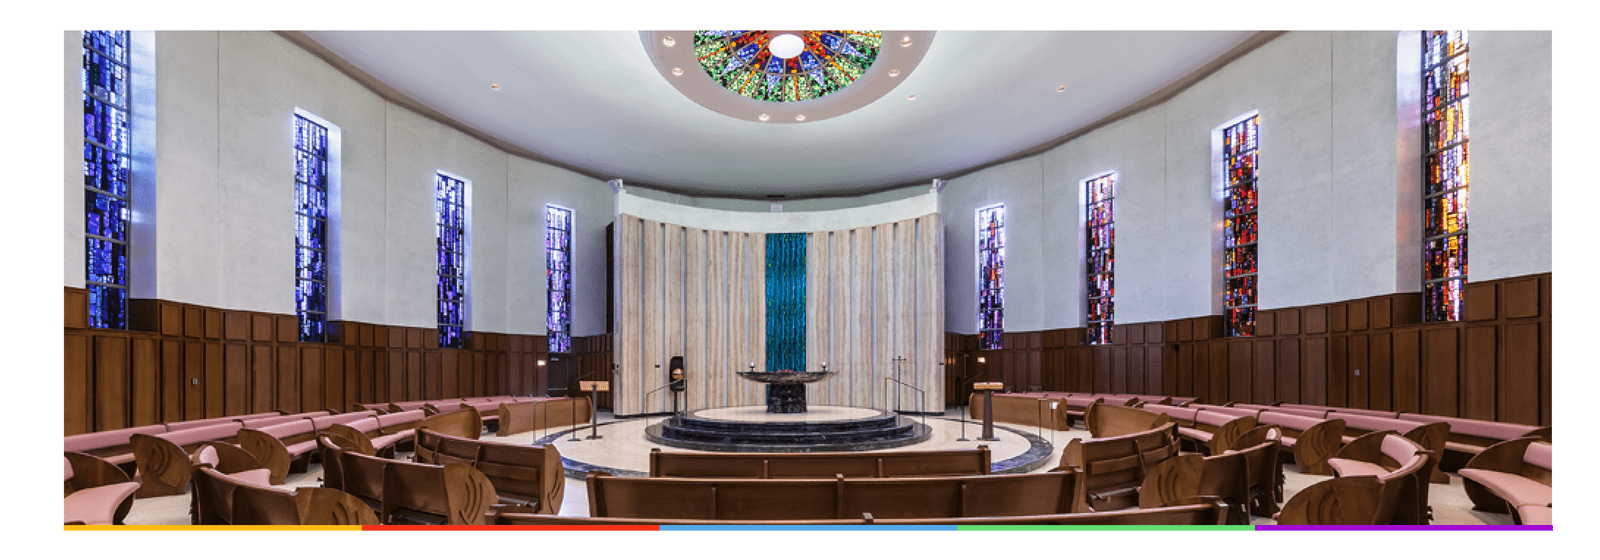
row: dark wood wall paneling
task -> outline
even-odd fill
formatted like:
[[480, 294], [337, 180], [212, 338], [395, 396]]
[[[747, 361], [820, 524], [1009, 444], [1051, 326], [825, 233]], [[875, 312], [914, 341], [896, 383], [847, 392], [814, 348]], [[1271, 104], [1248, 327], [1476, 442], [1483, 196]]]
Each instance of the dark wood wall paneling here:
[[976, 336], [946, 333], [946, 402], [951, 405], [962, 403], [973, 381], [1001, 381], [1008, 391], [1126, 392], [1194, 396], [1207, 403], [1247, 402], [1267, 404], [1281, 402], [1413, 412], [1540, 425], [1551, 424], [1552, 277], [1549, 273], [1472, 283], [1464, 290], [1466, 316], [1459, 322], [1421, 323], [1421, 294], [1396, 294], [1327, 304], [1258, 311], [1256, 337], [1222, 338], [1222, 318], [1214, 316], [1115, 326], [1112, 345], [1084, 346], [1084, 328], [1005, 333], [1003, 350], [976, 350]]
[[[440, 349], [435, 329], [386, 326], [347, 321], [330, 323], [330, 343], [302, 343], [297, 340], [297, 320], [295, 316], [221, 309], [157, 300], [130, 300], [130, 330], [87, 329], [87, 291], [64, 288], [64, 430], [66, 435], [148, 424], [269, 411], [354, 410], [357, 403], [510, 394], [545, 395], [546, 370], [535, 365], [548, 356], [545, 336], [471, 332], [469, 349]], [[604, 359], [609, 370], [609, 338]]]

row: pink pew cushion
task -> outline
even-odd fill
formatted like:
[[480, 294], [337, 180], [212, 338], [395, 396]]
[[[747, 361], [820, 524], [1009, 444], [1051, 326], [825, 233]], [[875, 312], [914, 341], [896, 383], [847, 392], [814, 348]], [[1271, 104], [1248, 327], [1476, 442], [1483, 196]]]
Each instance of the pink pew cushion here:
[[168, 441], [181, 447], [208, 440], [219, 440], [236, 436], [238, 431], [241, 427], [240, 423], [231, 422], [229, 423], [153, 435]]
[[72, 467], [71, 461], [65, 457], [63, 457], [64, 463], [64, 481], [72, 479], [74, 475], [74, 471]]
[[93, 450], [128, 445], [132, 434], [137, 433], [151, 435], [163, 433], [167, 431], [164, 425], [157, 424], [145, 426], [67, 436], [64, 439], [64, 451], [87, 452]]
[[296, 435], [312, 432], [314, 428], [311, 420], [307, 419], [301, 419], [257, 428], [255, 430], [281, 440]]
[[1548, 470], [1553, 470], [1552, 464], [1552, 457], [1553, 445], [1541, 442], [1534, 442], [1529, 444], [1524, 454], [1524, 462]]
[[402, 424], [419, 421], [425, 418], [425, 412], [420, 410], [415, 410], [396, 413], [392, 413], [378, 416], [377, 421], [381, 427], [386, 428]]
[[1463, 468], [1457, 473], [1462, 477], [1479, 483], [1498, 496], [1503, 498], [1514, 507], [1520, 507], [1528, 505], [1543, 506], [1552, 504], [1552, 487], [1515, 474], [1488, 470]]
[[375, 449], [382, 449], [393, 445], [399, 442], [408, 440], [413, 437], [414, 432], [402, 432], [400, 433], [377, 436], [371, 439], [371, 443]]
[[1211, 441], [1213, 434], [1200, 429], [1183, 427], [1179, 427], [1178, 430], [1180, 436], [1186, 437], [1197, 440], [1207, 442]]
[[78, 521], [90, 525], [112, 525], [115, 513], [122, 502], [130, 497], [141, 485], [137, 482], [126, 482], [83, 489], [72, 493], [64, 498], [64, 522]]
[[1379, 465], [1358, 460], [1335, 457], [1328, 459], [1328, 465], [1341, 477], [1368, 476], [1385, 477], [1391, 472]]
[[1553, 508], [1548, 506], [1527, 505], [1516, 508], [1523, 525], [1553, 525]]

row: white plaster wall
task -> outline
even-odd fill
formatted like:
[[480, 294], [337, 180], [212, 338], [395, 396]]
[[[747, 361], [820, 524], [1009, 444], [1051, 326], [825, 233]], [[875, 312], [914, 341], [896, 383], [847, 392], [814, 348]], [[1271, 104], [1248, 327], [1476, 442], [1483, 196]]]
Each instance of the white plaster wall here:
[[945, 220], [946, 331], [970, 334], [976, 333], [976, 209], [1004, 202], [1006, 209], [1004, 292], [1005, 302], [1004, 329], [1008, 331], [1039, 330], [1060, 323], [1059, 310], [1043, 308], [1043, 292], [1062, 289], [1063, 283], [1054, 278], [1047, 284], [1043, 276], [1045, 252], [1041, 242], [1046, 220], [1061, 218], [1048, 215], [1042, 201], [1043, 165], [1039, 157], [1033, 157], [988, 168], [949, 181], [941, 201]]
[[386, 294], [387, 324], [416, 327], [437, 328], [437, 264], [434, 197], [435, 178], [439, 170], [470, 180], [469, 237], [469, 330], [504, 333], [508, 259], [531, 257], [506, 254], [507, 209], [505, 203], [509, 155], [425, 117], [390, 105], [387, 124], [387, 290]]
[[612, 220], [612, 192], [605, 182], [555, 167], [514, 157], [510, 159], [508, 214], [508, 261], [507, 332], [526, 334], [547, 334], [546, 314], [545, 205], [552, 204], [574, 210], [573, 253], [572, 336], [587, 336], [605, 333], [605, 305], [607, 269], [605, 228]]
[[156, 158], [159, 175], [155, 197], [156, 284], [152, 290], [138, 295], [206, 305], [223, 305], [226, 278], [217, 273], [217, 264], [223, 260], [221, 231], [230, 224], [222, 210], [219, 187], [218, 32], [195, 32], [162, 32], [157, 34], [157, 105], [158, 129]]
[[[1328, 302], [1420, 289], [1414, 278], [1420, 278], [1420, 259], [1415, 239], [1420, 235], [1420, 222], [1411, 219], [1420, 209], [1420, 192], [1414, 185], [1397, 183], [1397, 144], [1421, 142], [1418, 134], [1397, 139], [1395, 99], [1397, 67], [1396, 32], [1390, 31], [1331, 33], [1331, 156], [1330, 207], [1332, 236], [1328, 262], [1324, 263], [1330, 279]], [[1396, 223], [1404, 217], [1406, 236], [1397, 235]], [[1406, 163], [1413, 168], [1420, 166], [1419, 159], [1409, 157]], [[1396, 197], [1399, 189], [1405, 189], [1404, 199]], [[1421, 56], [1410, 57], [1414, 66]], [[1356, 236], [1348, 242], [1343, 237]]]
[[1552, 68], [1551, 33], [1547, 31], [1517, 32], [1473, 32], [1470, 37], [1471, 75], [1470, 156], [1469, 281], [1480, 281], [1552, 271]]
[[64, 287], [85, 288], [86, 266], [84, 188], [82, 151], [84, 142], [83, 123], [82, 66], [82, 38], [80, 30], [67, 30], [63, 37], [63, 116], [64, 120], [63, 157], [64, 196], [63, 201]]
[[1118, 173], [1114, 203], [1115, 217], [1115, 282], [1114, 315], [1117, 321], [1137, 322], [1159, 317], [1160, 295], [1168, 279], [1161, 278], [1166, 243], [1164, 210], [1166, 205], [1163, 151], [1149, 148], [1163, 144], [1165, 111], [1158, 106], [1094, 131], [1043, 156], [1046, 195], [1043, 199], [1047, 215], [1044, 244], [1045, 265], [1043, 276], [1055, 287], [1045, 291], [1043, 304], [1052, 314], [1049, 328], [1080, 327], [1085, 325], [1084, 248], [1084, 181], [1111, 172]]

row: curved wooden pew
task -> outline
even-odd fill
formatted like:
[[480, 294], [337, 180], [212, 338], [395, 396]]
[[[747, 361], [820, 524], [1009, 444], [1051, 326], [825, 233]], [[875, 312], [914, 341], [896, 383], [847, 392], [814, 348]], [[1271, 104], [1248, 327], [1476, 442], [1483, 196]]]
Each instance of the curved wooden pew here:
[[1101, 402], [1089, 405], [1085, 412], [1084, 422], [1092, 438], [1103, 438], [1142, 432], [1159, 427], [1171, 421], [1170, 416], [1164, 413], [1146, 410], [1138, 407], [1108, 404]]
[[484, 475], [493, 486], [500, 501], [514, 504], [534, 506], [539, 513], [558, 513], [565, 490], [564, 470], [558, 449], [553, 446], [516, 445], [457, 437], [439, 433], [426, 428], [419, 428], [414, 460], [420, 463], [442, 465], [456, 463], [472, 466]]
[[1139, 503], [1139, 486], [1149, 472], [1161, 463], [1178, 455], [1179, 447], [1176, 424], [1170, 422], [1157, 428], [1126, 435], [1107, 438], [1072, 439], [1063, 450], [1059, 468], [1082, 471], [1081, 478], [1085, 496], [1084, 509], [1075, 511], [1104, 511], [1129, 508]]
[[866, 513], [860, 518], [791, 520], [666, 519], [606, 517], [565, 517], [507, 509], [499, 511], [493, 522], [498, 525], [602, 525], [625, 526], [692, 525], [981, 525], [1212, 525], [1221, 524], [1226, 518], [1227, 506], [1217, 503], [1201, 503], [1191, 505], [1157, 508], [1114, 511], [1041, 515], [903, 519], [899, 518], [882, 518]]
[[304, 487], [291, 491], [273, 488], [255, 480], [225, 474], [204, 466], [197, 468], [194, 479], [195, 525], [374, 525], [380, 522], [372, 509], [355, 497], [340, 491], [326, 488]]
[[1067, 513], [1081, 509], [1082, 495], [1076, 470], [1026, 474], [882, 479], [849, 479], [839, 476], [829, 479], [707, 479], [618, 477], [591, 471], [587, 479], [591, 517], [724, 520], [794, 520], [859, 518], [868, 513], [878, 518], [991, 517]]
[[1324, 419], [1286, 414], [1270, 411], [1262, 411], [1258, 420], [1261, 424], [1278, 428], [1280, 432], [1279, 442], [1292, 454], [1300, 472], [1306, 474], [1328, 475], [1333, 473], [1326, 461], [1335, 455], [1342, 445], [1342, 436], [1345, 430], [1345, 421], [1341, 419]]
[[650, 450], [650, 477], [777, 479], [810, 478], [830, 478], [837, 474], [850, 478], [894, 478], [940, 476], [966, 476], [990, 474], [992, 465], [989, 447], [980, 445], [977, 449], [960, 450], [814, 453], [698, 453], [665, 452], [658, 448]]
[[1459, 470], [1466, 491], [1476, 510], [1500, 513], [1510, 513], [1515, 523], [1529, 525], [1551, 525], [1553, 492], [1552, 475], [1553, 444], [1529, 437], [1511, 440], [1491, 446], [1480, 453]]
[[64, 455], [64, 524], [111, 525], [121, 525], [131, 508], [134, 494], [139, 489], [139, 484], [131, 480], [128, 474], [110, 462], [98, 457], [78, 452], [66, 451]]
[[337, 455], [343, 475], [342, 489], [377, 510], [379, 520], [384, 524], [425, 524], [478, 525], [485, 524], [487, 514], [498, 499], [495, 488], [485, 475], [469, 465], [461, 463], [434, 465], [393, 460], [345, 450]]
[[1375, 476], [1384, 486], [1374, 524], [1427, 525], [1430, 518], [1428, 491], [1430, 484], [1427, 475], [1429, 465], [1436, 464], [1437, 458], [1429, 451], [1416, 442], [1391, 431], [1368, 433], [1345, 445], [1328, 463], [1337, 477], [1360, 476]]

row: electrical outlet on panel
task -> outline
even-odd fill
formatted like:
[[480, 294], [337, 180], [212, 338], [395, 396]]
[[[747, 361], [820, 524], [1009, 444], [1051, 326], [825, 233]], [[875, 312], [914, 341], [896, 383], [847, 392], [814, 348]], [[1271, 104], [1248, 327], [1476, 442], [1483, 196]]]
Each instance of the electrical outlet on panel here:
[[1354, 372], [1355, 377], [1356, 376], [1360, 376], [1361, 375], [1361, 371], [1358, 369], [1357, 368]]

